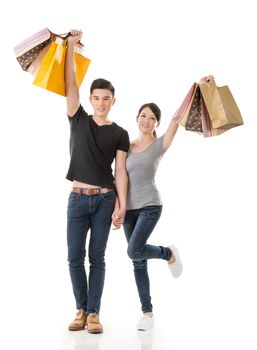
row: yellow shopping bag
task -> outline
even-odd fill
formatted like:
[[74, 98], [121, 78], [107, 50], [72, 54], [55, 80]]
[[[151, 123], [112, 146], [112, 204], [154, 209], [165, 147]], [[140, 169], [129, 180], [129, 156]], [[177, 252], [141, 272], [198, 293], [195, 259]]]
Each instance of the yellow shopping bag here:
[[[58, 38], [52, 42], [46, 54], [45, 55], [39, 68], [37, 71], [33, 84], [37, 86], [61, 95], [65, 97], [65, 67], [66, 49], [67, 40], [63, 40]], [[91, 61], [87, 58], [79, 53], [80, 52], [75, 52], [76, 76], [76, 81], [78, 86], [80, 86], [88, 69], [89, 65]]]

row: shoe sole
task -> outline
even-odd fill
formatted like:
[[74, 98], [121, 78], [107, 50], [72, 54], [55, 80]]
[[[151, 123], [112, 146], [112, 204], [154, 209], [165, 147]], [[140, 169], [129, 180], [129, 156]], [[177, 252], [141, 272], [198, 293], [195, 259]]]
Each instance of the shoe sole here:
[[79, 328], [68, 328], [69, 331], [78, 331], [86, 329], [84, 328], [86, 327], [81, 327]]
[[155, 327], [149, 327], [151, 328], [144, 329], [138, 328], [137, 330], [141, 332], [142, 331], [147, 331], [152, 329]]
[[95, 330], [91, 331], [88, 330], [88, 333], [95, 334], [99, 334], [103, 333], [103, 330], [99, 331], [93, 331]]

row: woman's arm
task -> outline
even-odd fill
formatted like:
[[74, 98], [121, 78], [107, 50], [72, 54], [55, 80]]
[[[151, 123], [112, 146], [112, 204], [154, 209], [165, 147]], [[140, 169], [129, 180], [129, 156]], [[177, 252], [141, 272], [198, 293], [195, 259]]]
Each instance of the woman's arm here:
[[167, 130], [164, 135], [164, 147], [165, 149], [169, 148], [175, 136], [179, 126], [179, 124], [177, 124], [173, 118], [172, 118], [170, 122]]

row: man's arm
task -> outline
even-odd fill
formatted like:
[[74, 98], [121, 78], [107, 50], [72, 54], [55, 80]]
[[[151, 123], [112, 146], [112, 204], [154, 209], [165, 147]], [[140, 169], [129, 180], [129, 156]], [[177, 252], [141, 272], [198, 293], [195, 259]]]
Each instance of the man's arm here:
[[67, 40], [67, 48], [65, 66], [65, 88], [66, 92], [67, 112], [68, 116], [74, 116], [78, 109], [80, 104], [79, 89], [76, 82], [75, 56], [74, 56], [76, 45], [81, 38], [83, 33], [80, 31], [74, 30], [70, 30], [71, 36]]
[[120, 228], [124, 220], [125, 215], [126, 211], [127, 187], [128, 187], [128, 178], [127, 174], [126, 167], [127, 152], [126, 152], [119, 150], [116, 152], [115, 165], [115, 175], [114, 173], [117, 193], [116, 205], [115, 206], [114, 212], [112, 218], [113, 225], [114, 225], [116, 229]]

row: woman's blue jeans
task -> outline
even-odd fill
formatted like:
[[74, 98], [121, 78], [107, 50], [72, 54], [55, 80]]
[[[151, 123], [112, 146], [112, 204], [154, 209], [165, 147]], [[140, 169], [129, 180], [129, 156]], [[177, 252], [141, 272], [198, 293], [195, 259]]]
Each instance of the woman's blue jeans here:
[[151, 245], [146, 243], [149, 237], [153, 231], [161, 215], [162, 210], [162, 206], [148, 206], [134, 210], [127, 210], [123, 225], [128, 245], [128, 256], [132, 259], [134, 267], [134, 275], [143, 312], [152, 312], [152, 308], [150, 292], [150, 283], [147, 268], [147, 259], [163, 259], [168, 261], [172, 256], [171, 250], [167, 247]]
[[[88, 313], [99, 313], [102, 293], [104, 284], [105, 272], [105, 252], [111, 224], [111, 217], [114, 209], [115, 201], [115, 192], [109, 192], [105, 194], [89, 196], [71, 192], [69, 197], [67, 215], [67, 234], [68, 256], [69, 268], [73, 291], [75, 297], [77, 309], [83, 309]], [[90, 266], [88, 280], [84, 264], [86, 253], [86, 244], [87, 234], [90, 229], [90, 237], [88, 249]]]

